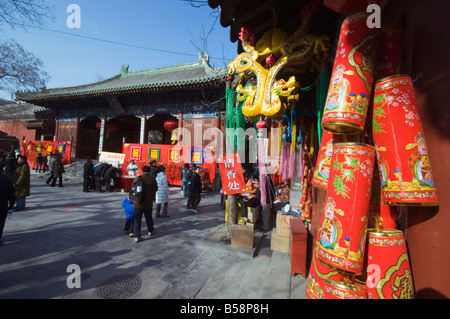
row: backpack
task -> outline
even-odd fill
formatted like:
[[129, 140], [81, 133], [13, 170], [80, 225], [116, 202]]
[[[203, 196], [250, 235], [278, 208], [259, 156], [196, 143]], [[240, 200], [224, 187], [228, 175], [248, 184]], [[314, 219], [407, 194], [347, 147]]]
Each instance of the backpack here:
[[139, 176], [137, 181], [133, 183], [130, 189], [129, 194], [129, 199], [135, 203], [141, 203], [142, 199], [143, 199], [144, 185], [145, 184], [142, 178], [142, 176]]

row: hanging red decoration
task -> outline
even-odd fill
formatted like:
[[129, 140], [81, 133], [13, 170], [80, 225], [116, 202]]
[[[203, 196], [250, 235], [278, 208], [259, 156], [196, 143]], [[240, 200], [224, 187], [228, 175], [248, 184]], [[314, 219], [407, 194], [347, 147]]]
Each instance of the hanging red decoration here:
[[169, 119], [164, 122], [164, 128], [168, 131], [172, 131], [177, 128], [178, 128], [178, 121], [175, 119]]
[[266, 60], [266, 64], [270, 67], [271, 67], [275, 64], [276, 60], [274, 56], [271, 55], [267, 57]]
[[256, 124], [256, 128], [258, 129], [262, 129], [266, 127], [266, 122], [264, 121], [258, 121]]
[[[106, 125], [106, 130], [112, 132], [117, 131], [119, 129], [119, 125], [116, 123], [112, 122], [108, 122]], [[96, 127], [99, 131], [101, 128], [101, 122], [96, 122]]]

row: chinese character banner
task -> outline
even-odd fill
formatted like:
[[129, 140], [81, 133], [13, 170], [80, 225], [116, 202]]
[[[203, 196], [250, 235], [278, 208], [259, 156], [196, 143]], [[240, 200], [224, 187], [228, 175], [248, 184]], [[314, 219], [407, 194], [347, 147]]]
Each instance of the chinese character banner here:
[[243, 193], [245, 190], [245, 183], [243, 175], [241, 163], [239, 159], [239, 155], [237, 154], [231, 154], [219, 159], [219, 166], [222, 184], [223, 194], [228, 195]]

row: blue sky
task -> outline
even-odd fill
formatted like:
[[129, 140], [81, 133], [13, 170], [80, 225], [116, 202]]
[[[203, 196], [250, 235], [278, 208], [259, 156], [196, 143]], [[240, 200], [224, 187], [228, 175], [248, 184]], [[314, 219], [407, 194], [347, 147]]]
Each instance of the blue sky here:
[[[65, 0], [47, 0], [47, 4], [54, 5], [53, 15], [56, 20], [47, 22], [43, 28], [64, 32], [60, 33], [30, 28], [26, 30], [19, 28], [13, 30], [7, 25], [3, 23], [0, 43], [9, 38], [14, 39], [30, 52], [43, 61], [45, 71], [51, 76], [46, 88], [71, 86], [91, 83], [119, 74], [122, 65], [129, 64], [129, 71], [193, 62], [198, 60], [198, 50], [191, 42], [196, 41], [198, 45], [202, 46], [201, 34], [209, 32], [215, 20], [210, 7], [194, 8], [179, 0]], [[223, 28], [217, 19], [214, 29], [208, 38], [207, 48], [210, 56], [210, 64], [215, 67], [223, 67], [237, 56], [237, 44], [229, 41], [229, 28]], [[67, 12], [67, 7], [71, 4], [77, 4], [81, 10], [81, 28], [67, 28], [67, 18], [72, 14]], [[97, 41], [81, 37], [90, 37], [148, 48], [144, 49]], [[0, 98], [11, 99], [10, 93], [0, 92]], [[176, 52], [183, 54], [173, 54], [156, 50]]]

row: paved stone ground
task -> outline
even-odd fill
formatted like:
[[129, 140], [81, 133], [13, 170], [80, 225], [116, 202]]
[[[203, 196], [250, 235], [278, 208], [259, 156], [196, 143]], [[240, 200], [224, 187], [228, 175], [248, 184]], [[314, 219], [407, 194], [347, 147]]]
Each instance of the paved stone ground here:
[[[127, 193], [83, 193], [81, 183], [67, 182], [64, 188], [46, 186], [43, 175], [32, 172], [31, 196], [27, 198], [27, 207], [25, 211], [15, 212], [7, 219], [3, 237], [3, 244], [0, 248], [0, 299], [48, 299], [52, 298], [83, 299], [127, 298], [132, 299], [213, 299], [232, 298], [305, 299], [306, 280], [300, 276], [290, 276], [290, 267], [288, 254], [270, 250], [270, 233], [255, 232], [255, 243], [262, 241], [257, 256], [253, 257], [255, 250], [237, 249], [216, 240], [209, 240], [224, 227], [224, 212], [220, 208], [220, 198], [218, 194], [204, 194], [196, 215], [185, 207], [186, 200], [182, 198], [178, 186], [170, 189], [169, 218], [155, 218], [155, 235], [151, 237], [144, 235], [142, 242], [136, 243], [123, 233], [124, 219], [121, 203]], [[81, 288], [68, 288], [67, 281], [72, 272], [67, 272], [67, 267], [72, 264], [79, 265], [81, 272]], [[143, 221], [143, 234], [146, 234], [146, 227]]]

